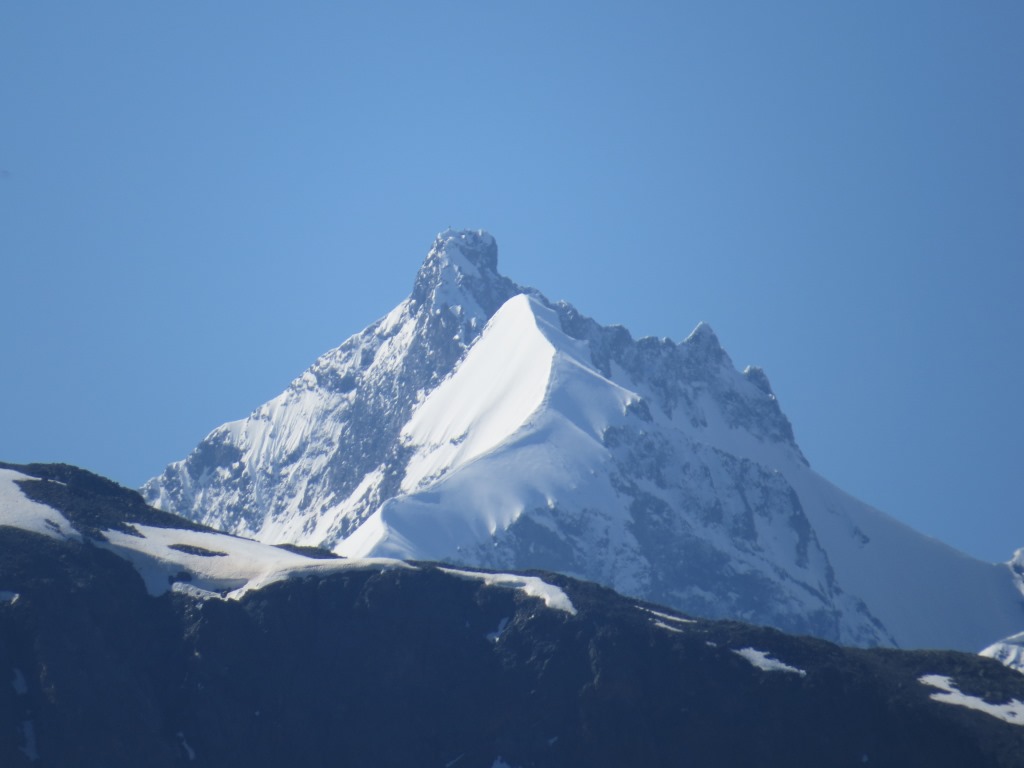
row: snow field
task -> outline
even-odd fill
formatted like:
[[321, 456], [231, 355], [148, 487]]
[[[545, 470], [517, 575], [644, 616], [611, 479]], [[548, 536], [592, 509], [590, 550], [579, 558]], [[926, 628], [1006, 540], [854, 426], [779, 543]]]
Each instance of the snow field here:
[[766, 652], [749, 647], [731, 651], [748, 661], [753, 666], [765, 672], [779, 672], [796, 674], [803, 678], [807, 675], [806, 671], [789, 665], [772, 657]]
[[28, 499], [14, 481], [26, 480], [38, 482], [37, 479], [12, 470], [0, 469], [0, 526], [9, 526], [41, 534], [52, 538], [80, 540], [81, 536], [64, 516], [55, 509]]
[[[248, 592], [287, 578], [326, 574], [349, 569], [416, 568], [405, 561], [384, 558], [316, 559], [251, 540], [220, 533], [132, 524], [135, 535], [115, 530], [103, 531], [107, 541], [95, 543], [130, 562], [142, 578], [148, 593], [156, 597], [172, 590], [201, 600], [223, 597], [237, 600]], [[15, 472], [0, 469], [0, 524], [11, 525], [48, 536], [80, 537], [67, 520], [50, 507], [30, 501], [14, 483], [14, 479], [33, 479]], [[502, 573], [483, 573], [443, 568], [443, 572], [464, 578], [479, 579], [488, 585], [518, 589], [528, 596], [540, 599], [549, 608], [575, 615], [577, 610], [563, 590], [536, 577]], [[1, 591], [0, 601], [12, 603], [19, 597], [15, 592]], [[16, 670], [14, 686], [19, 689], [20, 672]], [[190, 581], [179, 580], [183, 571], [190, 575]], [[496, 637], [504, 630], [507, 619], [497, 630]]]
[[496, 313], [455, 373], [436, 388], [415, 412], [401, 434], [408, 444], [420, 448], [409, 462], [401, 487], [405, 494], [422, 487], [426, 482], [491, 450], [509, 438], [543, 402], [548, 387], [554, 348], [537, 330], [530, 299], [522, 294], [510, 300]]
[[[414, 568], [405, 562], [378, 558], [322, 560], [310, 558], [251, 540], [215, 533], [134, 525], [139, 537], [116, 531], [105, 531], [108, 542], [99, 544], [131, 562], [142, 577], [150, 594], [159, 595], [168, 591], [179, 573], [184, 569], [192, 575], [191, 588], [214, 593], [224, 593], [229, 599], [238, 599], [249, 591], [291, 577], [309, 575], [319, 575], [351, 568]], [[178, 550], [174, 546], [203, 549], [211, 554], [199, 554]]]
[[510, 587], [522, 591], [525, 595], [541, 599], [548, 608], [565, 612], [571, 615], [576, 615], [576, 610], [567, 594], [561, 588], [550, 584], [537, 577], [512, 574], [476, 572], [445, 568], [440, 568], [443, 572], [465, 578], [478, 579], [490, 586]]
[[1024, 726], [1024, 703], [1015, 699], [1003, 704], [991, 704], [978, 697], [965, 694], [960, 691], [950, 677], [941, 675], [925, 675], [919, 678], [919, 682], [926, 686], [939, 689], [940, 693], [931, 693], [930, 698], [935, 701], [978, 711], [1007, 723], [1019, 726]]

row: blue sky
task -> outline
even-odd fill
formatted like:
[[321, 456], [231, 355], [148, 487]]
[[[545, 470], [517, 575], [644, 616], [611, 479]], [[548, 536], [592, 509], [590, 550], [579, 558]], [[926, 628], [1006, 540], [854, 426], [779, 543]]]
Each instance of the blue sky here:
[[277, 393], [318, 356], [404, 299], [435, 232], [450, 226], [488, 229], [499, 241], [503, 273], [638, 335], [685, 337], [701, 319], [711, 323], [737, 366], [763, 365], [813, 467], [844, 489], [931, 535], [988, 560], [1005, 560], [1024, 543], [1024, 400], [1019, 393], [1024, 370], [1024, 5], [1018, 2], [536, 3], [243, 2], [0, 3], [0, 419], [0, 458], [12, 461], [68, 461], [135, 486], [188, 452], [213, 426], [240, 417]]

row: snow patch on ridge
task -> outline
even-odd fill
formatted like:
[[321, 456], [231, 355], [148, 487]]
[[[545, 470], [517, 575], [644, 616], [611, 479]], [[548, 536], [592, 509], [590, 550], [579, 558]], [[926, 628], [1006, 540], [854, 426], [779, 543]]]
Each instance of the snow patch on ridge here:
[[918, 680], [923, 685], [939, 689], [941, 693], [932, 693], [929, 698], [935, 701], [978, 711], [1007, 723], [1019, 726], [1024, 726], [1024, 703], [1016, 699], [1011, 699], [1008, 703], [992, 704], [979, 697], [969, 695], [962, 693], [948, 676], [934, 674], [921, 676]]
[[18, 528], [58, 539], [80, 540], [81, 536], [61, 513], [50, 507], [27, 498], [15, 481], [40, 481], [37, 479], [13, 470], [0, 469], [0, 526], [8, 526]]
[[[111, 530], [103, 532], [108, 541], [97, 543], [131, 562], [143, 579], [148, 593], [157, 596], [169, 591], [174, 583], [180, 581], [183, 571], [189, 575], [188, 587], [184, 591], [197, 597], [215, 593], [237, 600], [247, 592], [287, 578], [308, 575], [321, 575], [339, 570], [357, 568], [413, 568], [408, 563], [385, 559], [315, 559], [246, 539], [216, 533], [156, 527], [136, 524], [132, 526], [139, 536]], [[174, 547], [191, 548], [191, 552]]]
[[[660, 626], [665, 626], [663, 622], [670, 622], [673, 624], [697, 624], [696, 620], [681, 617], [669, 614], [642, 606], [641, 605], [640, 609], [651, 616], [654, 624]], [[668, 628], [675, 628], [673, 627], [665, 627]]]
[[770, 672], [781, 672], [797, 674], [801, 677], [805, 677], [807, 673], [803, 670], [789, 665], [772, 657], [766, 652], [755, 649], [751, 647], [748, 647], [737, 650], [733, 650], [733, 653], [743, 658], [755, 667], [763, 671]]
[[468, 571], [446, 568], [439, 568], [442, 572], [453, 575], [480, 580], [490, 586], [510, 587], [522, 591], [525, 595], [541, 599], [548, 608], [565, 612], [571, 615], [576, 615], [576, 610], [567, 594], [560, 588], [544, 581], [538, 577], [511, 574]]
[[675, 633], [679, 634], [683, 634], [684, 630], [677, 626], [674, 626], [658, 620], [652, 620], [652, 624], [656, 627]]

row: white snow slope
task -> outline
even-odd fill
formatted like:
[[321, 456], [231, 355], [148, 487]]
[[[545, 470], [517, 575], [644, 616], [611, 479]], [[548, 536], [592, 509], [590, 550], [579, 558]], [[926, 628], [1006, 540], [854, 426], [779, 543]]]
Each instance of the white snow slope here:
[[9, 526], [56, 538], [77, 540], [81, 537], [62, 514], [47, 506], [28, 499], [14, 482], [33, 479], [22, 473], [0, 467], [0, 526]]
[[804, 458], [761, 370], [737, 371], [708, 326], [702, 324], [682, 344], [663, 339], [632, 339], [622, 327], [605, 327], [498, 274], [495, 241], [483, 232], [448, 232], [439, 236], [418, 275], [412, 295], [388, 316], [327, 354], [280, 396], [244, 419], [216, 429], [191, 455], [145, 485], [144, 494], [159, 507], [263, 541], [326, 545], [347, 556], [428, 559], [500, 569], [545, 568], [604, 583], [628, 594], [698, 615], [736, 618], [853, 644], [978, 650], [1024, 628], [1022, 576], [1007, 564], [982, 563], [912, 530], [840, 491], [814, 472]]
[[1024, 632], [1022, 632], [997, 642], [982, 650], [980, 655], [997, 660], [1006, 666], [1024, 674]]
[[[102, 531], [105, 541], [93, 538], [89, 543], [107, 549], [131, 563], [142, 579], [149, 595], [158, 596], [172, 590], [200, 599], [239, 599], [248, 592], [285, 579], [324, 575], [341, 570], [362, 569], [415, 568], [410, 563], [386, 558], [315, 558], [251, 540], [216, 532], [137, 524], [131, 524], [131, 533], [112, 529]], [[0, 468], [0, 527], [7, 526], [58, 539], [82, 541], [83, 537], [58, 510], [28, 499], [16, 482], [46, 482], [15, 471]], [[524, 595], [542, 600], [551, 609], [575, 614], [575, 608], [563, 590], [536, 577], [499, 573], [487, 573], [448, 570], [451, 574], [480, 580], [487, 584], [520, 590]], [[9, 590], [0, 590], [0, 600], [13, 603], [20, 597]]]
[[[312, 558], [258, 542], [221, 533], [135, 524], [131, 526], [134, 533], [111, 530], [102, 531], [106, 541], [92, 541], [94, 545], [108, 549], [131, 563], [142, 578], [149, 593], [156, 596], [175, 588], [197, 596], [239, 598], [248, 591], [294, 576], [320, 574], [346, 568], [370, 568], [411, 567], [404, 562], [379, 558], [349, 559], [324, 559]], [[27, 498], [16, 482], [45, 482], [16, 471], [0, 468], [0, 526], [12, 527], [58, 539], [82, 541], [83, 537], [59, 511]], [[187, 583], [179, 578], [184, 571], [190, 575]]]
[[994, 704], [986, 701], [980, 697], [964, 694], [948, 676], [938, 675], [924, 675], [919, 678], [919, 682], [923, 685], [937, 689], [941, 692], [931, 694], [930, 698], [935, 701], [977, 711], [1004, 722], [1024, 727], [1024, 703], [1016, 699], [1003, 703]]

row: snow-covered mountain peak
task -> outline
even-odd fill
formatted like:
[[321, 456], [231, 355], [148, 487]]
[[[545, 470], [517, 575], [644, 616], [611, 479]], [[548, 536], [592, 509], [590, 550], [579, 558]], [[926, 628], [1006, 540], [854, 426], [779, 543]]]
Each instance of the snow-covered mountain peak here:
[[590, 365], [589, 346], [564, 334], [556, 311], [523, 293], [510, 298], [492, 317], [479, 338], [452, 374], [417, 407], [402, 432], [403, 446], [412, 452], [401, 488], [406, 493], [421, 490], [439, 478], [501, 446], [508, 446], [518, 431], [539, 421], [541, 409], [554, 410], [592, 440], [601, 441], [607, 427], [625, 415], [628, 404], [639, 398], [601, 376]]
[[583, 577], [693, 613], [738, 618], [858, 644], [943, 645], [974, 650], [1019, 631], [1024, 618], [1024, 555], [999, 566], [979, 563], [908, 530], [839, 491], [811, 471], [762, 369], [736, 370], [709, 324], [702, 323], [682, 342], [652, 337], [634, 339], [624, 327], [601, 325], [563, 301], [557, 304], [499, 274], [495, 239], [483, 231], [446, 231], [438, 235], [417, 274], [411, 295], [386, 316], [324, 355], [283, 393], [242, 420], [215, 429], [186, 459], [171, 465], [142, 489], [152, 503], [209, 525], [270, 543], [313, 544], [352, 556], [394, 556], [500, 568], [544, 568]]

